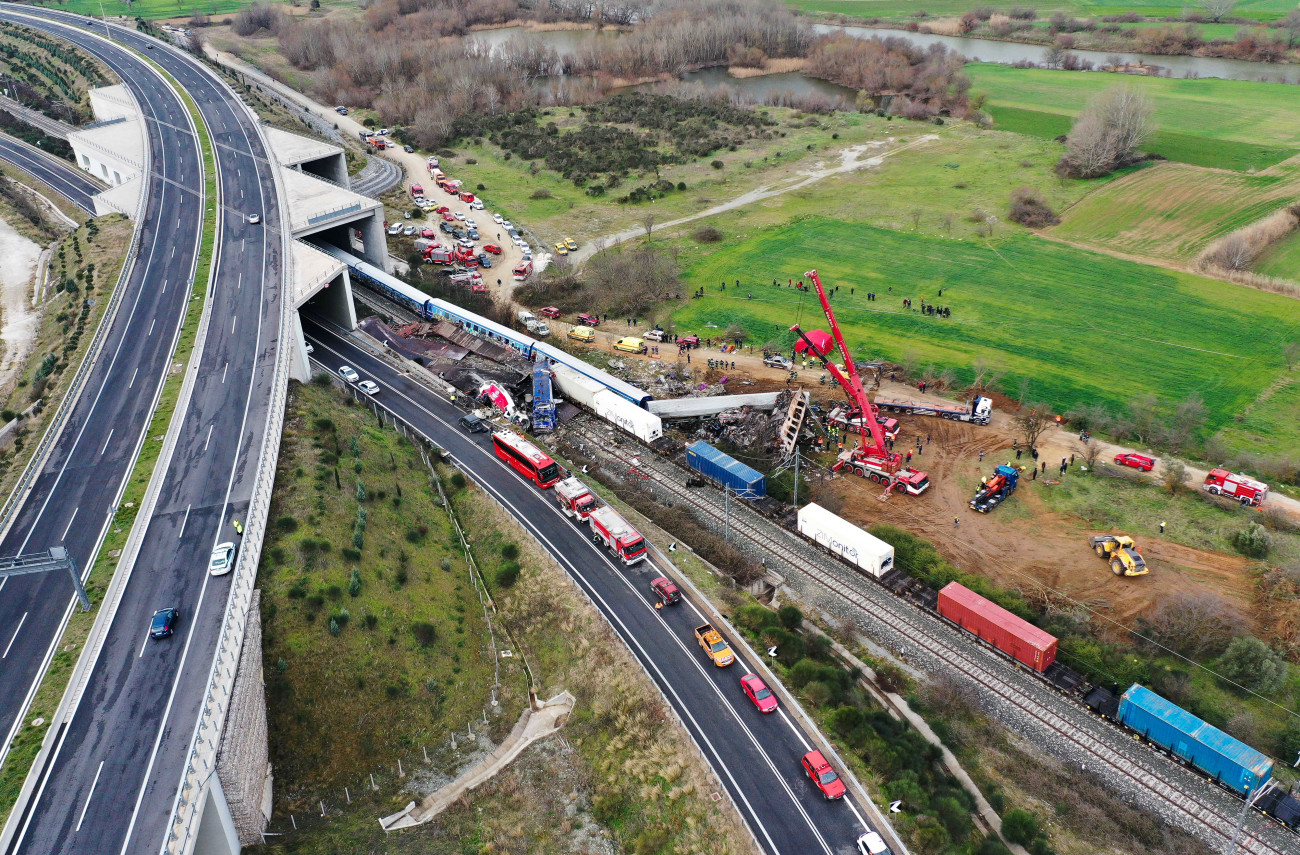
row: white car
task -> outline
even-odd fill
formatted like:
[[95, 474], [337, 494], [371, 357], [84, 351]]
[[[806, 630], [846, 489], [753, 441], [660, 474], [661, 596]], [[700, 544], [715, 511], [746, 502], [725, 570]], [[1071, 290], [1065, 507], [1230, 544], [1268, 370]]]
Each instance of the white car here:
[[503, 224], [504, 221], [502, 216], [499, 214], [493, 214], [493, 221], [497, 224]]
[[437, 157], [430, 156], [427, 160], [427, 168], [432, 169], [439, 167], [440, 163]]
[[349, 383], [357, 383], [360, 378], [356, 371], [347, 365], [343, 365], [338, 370], [339, 375]]
[[249, 224], [256, 224], [260, 223], [261, 219], [259, 214], [254, 213], [248, 215], [247, 220]]
[[467, 217], [464, 221], [467, 226], [471, 228], [477, 228], [477, 224], [475, 220], [468, 218]]
[[372, 381], [368, 380], [363, 380], [357, 384], [358, 388], [365, 393], [372, 396], [376, 394], [380, 391], [380, 387]]
[[309, 343], [305, 343], [306, 354], [310, 355], [314, 353], [314, 346]]
[[382, 128], [375, 132], [382, 136], [386, 136], [390, 134], [390, 128]]
[[465, 214], [461, 212], [454, 212], [453, 216], [457, 220], [462, 222], [466, 221], [467, 218]]
[[401, 223], [395, 223], [390, 226], [388, 230], [388, 234], [392, 236], [399, 235], [403, 231], [403, 227]]
[[875, 832], [868, 832], [858, 837], [855, 842], [858, 850], [861, 855], [892, 855], [892, 851], [887, 847], [879, 834]]
[[414, 236], [419, 229], [415, 224], [410, 224], [405, 227], [404, 232], [405, 236]]
[[504, 229], [508, 230], [508, 229], [512, 228], [512, 223], [508, 220], [502, 220], [500, 223]]
[[210, 557], [209, 568], [210, 575], [219, 576], [230, 572], [233, 567], [233, 558], [235, 551], [235, 546], [233, 542], [224, 542], [215, 547]]
[[485, 207], [483, 202], [479, 199], [476, 199], [470, 203], [469, 207], [474, 210], [484, 210]]

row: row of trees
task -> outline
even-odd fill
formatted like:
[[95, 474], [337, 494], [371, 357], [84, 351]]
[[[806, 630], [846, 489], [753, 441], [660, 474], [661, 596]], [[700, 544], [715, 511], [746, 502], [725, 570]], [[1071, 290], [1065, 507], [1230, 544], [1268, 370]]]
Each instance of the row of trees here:
[[905, 39], [893, 38], [863, 40], [848, 35], [819, 39], [809, 51], [807, 71], [811, 74], [858, 90], [871, 100], [881, 101], [888, 96], [892, 112], [912, 118], [951, 113], [961, 115], [967, 111], [970, 82], [963, 72], [964, 59], [940, 44], [921, 49]]

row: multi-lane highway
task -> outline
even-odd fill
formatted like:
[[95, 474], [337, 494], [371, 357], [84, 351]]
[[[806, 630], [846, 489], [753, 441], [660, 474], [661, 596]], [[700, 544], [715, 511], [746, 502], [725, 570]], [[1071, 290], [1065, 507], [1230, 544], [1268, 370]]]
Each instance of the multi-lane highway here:
[[707, 662], [695, 644], [692, 628], [709, 620], [688, 603], [657, 611], [647, 583], [659, 573], [652, 560], [624, 569], [588, 540], [587, 531], [561, 514], [549, 492], [539, 491], [496, 458], [486, 434], [467, 434], [457, 426], [460, 410], [329, 324], [305, 315], [302, 322], [315, 359], [332, 371], [345, 364], [382, 386], [376, 402], [433, 439], [453, 457], [456, 463], [499, 501], [548, 549], [603, 613], [675, 708], [766, 852], [807, 855], [851, 852], [855, 838], [867, 830], [862, 808], [851, 801], [826, 802], [802, 773], [799, 757], [815, 747], [791, 714], [784, 709], [765, 717], [740, 692], [738, 677], [753, 670], [742, 654], [731, 667], [718, 668]]
[[58, 192], [79, 208], [91, 215], [95, 214], [92, 197], [106, 189], [88, 174], [73, 165], [38, 148], [4, 134], [0, 134], [0, 159], [28, 173]]
[[[12, 819], [10, 853], [155, 853], [163, 847], [227, 600], [230, 577], [210, 577], [207, 556], [218, 540], [235, 539], [231, 522], [244, 514], [259, 461], [278, 343], [284, 265], [276, 182], [252, 116], [231, 91], [192, 59], [130, 30], [111, 27], [113, 38], [162, 65], [193, 96], [213, 138], [221, 201], [215, 269], [202, 348], [188, 365], [190, 394], [184, 405], [151, 515], [136, 524], [145, 526], [141, 547], [104, 642], [90, 670], [80, 704], [59, 728], [52, 757], [40, 771], [34, 795]], [[195, 200], [184, 212], [148, 220], [162, 235], [157, 252], [166, 257], [198, 242], [202, 174], [186, 111], [149, 65], [102, 39], [104, 25], [56, 12], [23, 8], [26, 23], [72, 41], [105, 60], [132, 89], [145, 112], [153, 154], [151, 198]], [[47, 590], [6, 590], [0, 598], [0, 635], [15, 626], [11, 656], [24, 670], [6, 668], [1, 680], [24, 693], [40, 661], [50, 615], [32, 616], [52, 597], [62, 612], [68, 597], [53, 578], [32, 583]], [[30, 539], [29, 549], [84, 537], [92, 545], [111, 499], [84, 500], [58, 494], [38, 503], [27, 502], [51, 518], [51, 530]], [[58, 458], [75, 461], [80, 486], [99, 484], [98, 457], [131, 440], [129, 421], [106, 413], [86, 427], [87, 440]], [[100, 399], [112, 396], [147, 408], [149, 400], [132, 371], [105, 365]], [[123, 355], [146, 351], [171, 317], [157, 310], [126, 337]], [[175, 637], [150, 644], [146, 636], [150, 614], [161, 606], [178, 606], [182, 617]], [[144, 296], [187, 294], [188, 268], [148, 278]], [[186, 146], [186, 154], [155, 150], [167, 139]], [[11, 694], [0, 685], [0, 706], [12, 718]], [[20, 7], [3, 6], [0, 16], [17, 16]], [[255, 212], [263, 222], [247, 222]]]

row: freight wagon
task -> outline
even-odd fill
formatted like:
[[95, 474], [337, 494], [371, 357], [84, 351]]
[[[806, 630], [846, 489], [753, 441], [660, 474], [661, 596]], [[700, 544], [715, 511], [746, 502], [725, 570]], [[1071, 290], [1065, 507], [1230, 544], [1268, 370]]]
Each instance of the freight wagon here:
[[939, 591], [937, 605], [939, 614], [969, 631], [1033, 670], [1043, 673], [1054, 663], [1057, 651], [1057, 639], [1051, 635], [956, 582], [952, 582]]
[[880, 578], [894, 568], [894, 550], [892, 546], [814, 503], [810, 503], [798, 511], [798, 531], [802, 535], [833, 554], [876, 578]]
[[1134, 684], [1121, 696], [1117, 716], [1118, 721], [1181, 760], [1192, 765], [1219, 783], [1243, 795], [1254, 793], [1271, 778], [1273, 763], [1269, 758], [1138, 684]]
[[697, 441], [686, 448], [686, 459], [690, 468], [727, 488], [741, 498], [748, 499], [757, 499], [766, 495], [765, 476], [756, 470], [738, 461], [703, 441]]
[[556, 364], [552, 366], [555, 388], [565, 399], [594, 413], [647, 443], [651, 443], [663, 436], [662, 418], [637, 406], [614, 392], [604, 383], [566, 365]]

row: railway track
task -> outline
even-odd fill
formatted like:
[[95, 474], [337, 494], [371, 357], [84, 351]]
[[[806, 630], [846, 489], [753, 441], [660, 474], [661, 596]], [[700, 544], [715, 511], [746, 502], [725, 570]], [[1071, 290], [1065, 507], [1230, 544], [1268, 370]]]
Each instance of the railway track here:
[[[1195, 835], [1224, 852], [1242, 852], [1254, 855], [1280, 855], [1296, 851], [1264, 839], [1258, 830], [1244, 828], [1236, 840], [1236, 850], [1230, 849], [1239, 819], [1237, 810], [1222, 810], [1207, 798], [1185, 791], [1148, 763], [1152, 756], [1138, 758], [1080, 730], [1073, 721], [1031, 696], [1027, 691], [1004, 678], [1006, 665], [970, 642], [951, 643], [917, 619], [922, 613], [916, 607], [881, 589], [879, 597], [870, 597], [807, 558], [807, 545], [782, 529], [778, 538], [748, 518], [746, 513], [733, 510], [729, 517], [732, 536], [747, 539], [763, 552], [791, 566], [843, 601], [867, 613], [933, 657], [953, 665], [998, 700], [1022, 712], [1038, 725], [1091, 759], [1092, 771], [1130, 782], [1131, 786], [1161, 800], [1174, 815], [1170, 821], [1190, 831], [1193, 825], [1202, 830]], [[628, 467], [628, 471], [650, 482], [661, 491], [717, 520], [724, 514], [723, 502], [714, 500], [709, 492], [687, 488], [682, 480], [665, 471], [669, 465], [647, 450], [635, 453], [586, 427], [571, 422], [568, 429], [592, 442], [598, 453]]]

